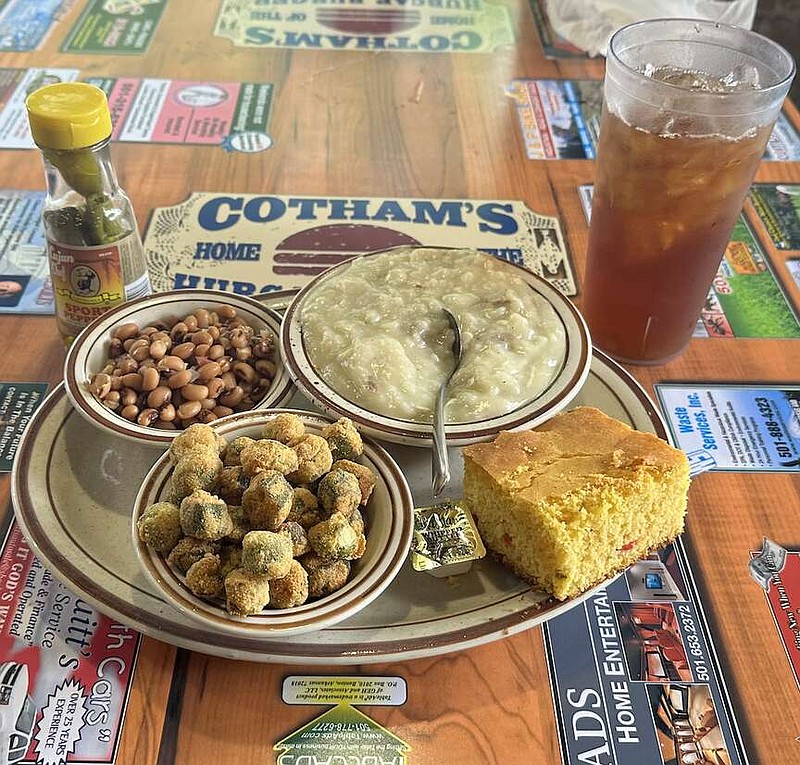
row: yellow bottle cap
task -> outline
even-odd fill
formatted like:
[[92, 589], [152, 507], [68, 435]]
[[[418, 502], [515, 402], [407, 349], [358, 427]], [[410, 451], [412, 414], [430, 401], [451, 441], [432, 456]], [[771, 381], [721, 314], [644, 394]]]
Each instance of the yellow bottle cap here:
[[76, 149], [91, 146], [108, 138], [113, 130], [107, 99], [103, 90], [87, 83], [73, 82], [63, 82], [44, 86], [36, 90], [27, 97], [26, 104], [32, 136], [38, 147], [60, 150]]

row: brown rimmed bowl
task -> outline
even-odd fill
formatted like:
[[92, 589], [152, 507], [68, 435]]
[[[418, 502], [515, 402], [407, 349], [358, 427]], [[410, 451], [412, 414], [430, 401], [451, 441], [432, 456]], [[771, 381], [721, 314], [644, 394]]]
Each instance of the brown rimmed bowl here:
[[[540, 394], [506, 414], [471, 422], [449, 423], [444, 427], [448, 446], [460, 446], [492, 439], [501, 431], [527, 429], [539, 425], [566, 407], [579, 391], [589, 372], [592, 354], [592, 347], [586, 323], [572, 302], [546, 280], [522, 267], [497, 258], [497, 263], [551, 305], [563, 327], [566, 339], [563, 360], [554, 378]], [[339, 276], [356, 260], [362, 258], [388, 257], [411, 248], [399, 247], [387, 250], [360, 255], [332, 267], [318, 276], [297, 293], [285, 312], [282, 323], [280, 348], [285, 365], [299, 390], [316, 405], [332, 415], [350, 417], [362, 432], [389, 442], [426, 447], [432, 445], [432, 427], [430, 423], [392, 417], [364, 408], [333, 388], [314, 365], [304, 342], [302, 312], [307, 299], [319, 286]], [[449, 250], [454, 248], [426, 247], [413, 249]]]
[[[365, 521], [367, 542], [364, 556], [352, 562], [349, 580], [342, 588], [327, 596], [290, 609], [266, 609], [255, 615], [240, 617], [229, 614], [221, 601], [207, 601], [197, 597], [189, 590], [181, 573], [139, 539], [136, 521], [148, 506], [165, 498], [173, 467], [166, 452], [152, 467], [145, 478], [136, 498], [132, 515], [131, 535], [141, 569], [167, 601], [208, 628], [218, 633], [243, 638], [278, 637], [323, 629], [354, 615], [378, 597], [389, 585], [400, 570], [409, 553], [413, 530], [413, 501], [409, 487], [398, 465], [383, 447], [364, 437], [364, 453], [358, 461], [370, 468], [376, 477], [376, 485], [366, 507], [361, 510]], [[240, 436], [259, 438], [264, 424], [281, 412], [294, 413], [303, 420], [307, 433], [318, 434], [332, 419], [301, 410], [277, 409], [237, 413], [211, 423], [211, 427], [229, 441]]]
[[274, 361], [277, 367], [276, 374], [266, 394], [256, 405], [252, 412], [285, 404], [294, 393], [293, 385], [277, 349], [280, 339], [280, 314], [249, 297], [209, 290], [178, 290], [150, 295], [124, 304], [103, 314], [78, 335], [68, 350], [64, 367], [64, 379], [68, 398], [79, 414], [93, 424], [117, 436], [141, 443], [168, 445], [181, 430], [165, 430], [143, 426], [124, 418], [104, 405], [89, 390], [89, 381], [94, 374], [101, 372], [108, 360], [110, 343], [116, 327], [134, 321], [142, 328], [159, 321], [176, 321], [199, 308], [212, 309], [225, 305], [232, 305], [240, 317], [257, 330], [269, 329], [275, 338], [276, 350]]

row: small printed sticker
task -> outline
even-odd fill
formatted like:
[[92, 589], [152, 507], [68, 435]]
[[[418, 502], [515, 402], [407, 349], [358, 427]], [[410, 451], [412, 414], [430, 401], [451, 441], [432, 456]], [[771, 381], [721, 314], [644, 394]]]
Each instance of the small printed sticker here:
[[282, 699], [284, 703], [292, 705], [299, 704], [348, 704], [390, 706], [400, 706], [407, 701], [407, 682], [401, 677], [341, 676], [290, 676], [284, 679], [282, 687]]

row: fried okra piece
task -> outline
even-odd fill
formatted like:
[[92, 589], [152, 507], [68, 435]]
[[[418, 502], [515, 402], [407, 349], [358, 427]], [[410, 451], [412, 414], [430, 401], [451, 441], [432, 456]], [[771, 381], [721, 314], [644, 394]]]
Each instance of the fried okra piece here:
[[298, 468], [287, 476], [290, 481], [299, 484], [310, 484], [318, 480], [330, 470], [333, 460], [331, 452], [327, 442], [320, 436], [310, 434], [305, 436], [292, 447], [298, 458]]
[[303, 421], [296, 415], [289, 413], [280, 413], [263, 426], [262, 434], [262, 438], [267, 439], [275, 440], [291, 446], [301, 440], [305, 434], [305, 427]]
[[241, 505], [242, 501], [242, 495], [249, 485], [251, 477], [246, 474], [241, 466], [230, 466], [221, 468], [217, 478], [216, 492], [218, 496], [230, 505]]
[[310, 549], [307, 536], [306, 531], [298, 522], [287, 520], [278, 527], [277, 533], [287, 536], [292, 544], [292, 555], [296, 558], [306, 553]]
[[175, 504], [168, 502], [158, 502], [148, 506], [137, 521], [137, 529], [139, 537], [143, 542], [159, 553], [167, 553], [171, 551], [183, 536], [180, 520], [180, 510]]
[[330, 559], [354, 559], [360, 546], [360, 536], [350, 524], [347, 516], [340, 513], [334, 513], [330, 518], [312, 527], [308, 532], [308, 541], [313, 551], [323, 558]]
[[191, 566], [186, 573], [186, 583], [192, 593], [201, 598], [210, 599], [221, 597], [224, 591], [224, 577], [221, 570], [220, 560], [218, 556], [211, 554], [206, 554]]
[[173, 464], [177, 464], [180, 460], [189, 455], [198, 452], [205, 452], [218, 457], [224, 451], [226, 444], [225, 439], [219, 435], [207, 424], [195, 423], [182, 432], [172, 441], [169, 451], [170, 459]]
[[362, 514], [359, 510], [355, 510], [348, 519], [350, 524], [358, 535], [365, 535], [365, 524], [364, 519]]
[[241, 544], [244, 535], [250, 531], [251, 527], [242, 507], [237, 505], [228, 505], [228, 510], [232, 523], [232, 531], [223, 538], [223, 543]]
[[222, 462], [216, 454], [205, 451], [197, 451], [186, 455], [179, 460], [173, 471], [171, 481], [172, 500], [179, 504], [187, 496], [196, 490], [214, 491], [218, 477], [222, 469]]
[[219, 549], [219, 543], [209, 540], [198, 539], [191, 537], [185, 537], [177, 543], [168, 556], [167, 561], [182, 573], [185, 574], [192, 565], [207, 554], [215, 554]]
[[269, 605], [279, 609], [296, 607], [305, 603], [308, 598], [309, 593], [307, 572], [297, 560], [293, 560], [288, 574], [280, 578], [270, 580], [270, 600]]
[[259, 613], [269, 603], [270, 597], [269, 581], [266, 576], [252, 573], [242, 568], [237, 568], [228, 573], [224, 580], [224, 586], [226, 598], [226, 607], [229, 613], [239, 616], [245, 616]]
[[362, 494], [358, 479], [351, 473], [341, 469], [331, 471], [322, 478], [317, 489], [317, 495], [324, 515], [328, 517], [335, 513], [341, 513], [347, 517], [359, 506]]
[[288, 574], [292, 559], [292, 544], [287, 536], [268, 531], [252, 531], [245, 535], [242, 545], [242, 568], [252, 573], [264, 575], [269, 579], [280, 578]]
[[223, 545], [219, 552], [220, 568], [223, 578], [234, 569], [241, 568], [242, 549], [239, 543], [234, 545]]
[[361, 492], [361, 505], [366, 505], [373, 491], [376, 484], [376, 476], [369, 467], [347, 459], [340, 459], [332, 464], [332, 470], [339, 469], [343, 470], [352, 474], [357, 478]]
[[231, 441], [226, 448], [223, 457], [223, 464], [226, 466], [241, 466], [240, 454], [248, 446], [255, 443], [255, 439], [245, 436], [240, 436]]
[[280, 524], [286, 520], [292, 508], [294, 493], [292, 488], [284, 476], [275, 471], [266, 471], [255, 476], [243, 494], [242, 505], [247, 519], [252, 529], [275, 531]]
[[363, 454], [363, 440], [350, 418], [341, 418], [335, 422], [325, 426], [321, 432], [321, 436], [327, 441], [332, 453], [334, 460], [344, 459], [353, 460]]
[[240, 455], [241, 464], [247, 474], [251, 477], [262, 471], [275, 471], [285, 475], [297, 470], [298, 466], [297, 455], [290, 447], [275, 440], [262, 439], [244, 448]]
[[322, 558], [314, 553], [308, 553], [299, 560], [308, 575], [309, 597], [316, 598], [325, 596], [341, 588], [347, 581], [350, 571], [350, 563], [346, 560], [327, 560]]
[[180, 507], [180, 514], [181, 526], [185, 535], [200, 539], [219, 540], [231, 533], [233, 529], [233, 524], [226, 503], [217, 497], [203, 490], [198, 490], [182, 500]]

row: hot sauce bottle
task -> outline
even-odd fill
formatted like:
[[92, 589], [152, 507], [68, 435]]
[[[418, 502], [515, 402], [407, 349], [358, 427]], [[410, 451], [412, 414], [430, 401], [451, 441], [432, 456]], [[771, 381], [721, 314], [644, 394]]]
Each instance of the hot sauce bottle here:
[[112, 126], [106, 95], [100, 88], [84, 83], [59, 83], [40, 88], [29, 95], [26, 104], [33, 139], [42, 152], [47, 188], [43, 217], [58, 328], [66, 345], [87, 325], [107, 310], [151, 291], [143, 248], [130, 200], [119, 185], [110, 155], [109, 146]]

